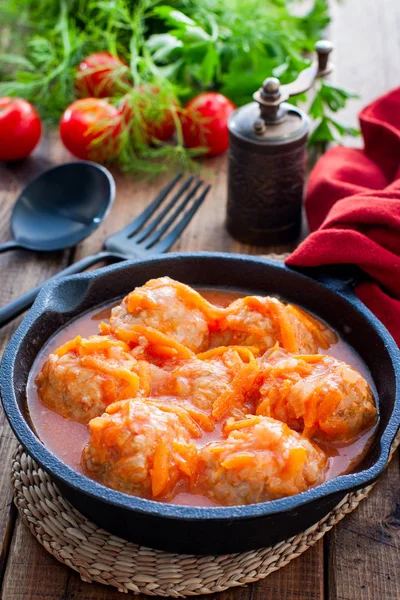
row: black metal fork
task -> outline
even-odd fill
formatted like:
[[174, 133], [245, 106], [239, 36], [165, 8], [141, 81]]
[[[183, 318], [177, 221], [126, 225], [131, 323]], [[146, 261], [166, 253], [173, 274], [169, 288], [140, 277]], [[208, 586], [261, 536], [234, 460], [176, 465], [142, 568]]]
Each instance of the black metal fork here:
[[[160, 192], [150, 205], [135, 219], [121, 230], [111, 235], [104, 241], [103, 250], [94, 255], [86, 257], [64, 269], [50, 280], [61, 277], [81, 272], [101, 261], [110, 263], [128, 259], [141, 258], [166, 252], [180, 236], [190, 222], [205, 199], [211, 186], [192, 176], [187, 178], [172, 194], [178, 183], [182, 178], [181, 172], [164, 188]], [[0, 326], [5, 325], [30, 307], [41, 289], [45, 282], [0, 309]]]

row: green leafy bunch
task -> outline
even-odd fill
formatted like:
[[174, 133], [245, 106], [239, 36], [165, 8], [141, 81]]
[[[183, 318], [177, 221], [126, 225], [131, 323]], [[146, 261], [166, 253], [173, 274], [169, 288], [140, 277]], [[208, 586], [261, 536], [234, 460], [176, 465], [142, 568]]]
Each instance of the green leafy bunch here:
[[[119, 94], [110, 100], [118, 106], [127, 102], [134, 108], [138, 86], [157, 86], [161, 91], [154, 111], [154, 98], [146, 94], [141, 99], [141, 110], [131, 110], [132, 124], [122, 136], [118, 162], [126, 170], [154, 172], [176, 162], [188, 166], [196, 152], [184, 148], [176, 107], [202, 91], [209, 90], [219, 91], [239, 106], [252, 100], [252, 95], [267, 76], [274, 75], [284, 83], [291, 81], [311, 62], [307, 57], [329, 22], [327, 0], [315, 0], [310, 11], [301, 17], [294, 14], [291, 0], [60, 0], [4, 0], [0, 5], [0, 21], [3, 31], [0, 43], [0, 95], [20, 96], [32, 102], [45, 120], [56, 123], [65, 109], [76, 97], [75, 79], [77, 66], [91, 52], [107, 51], [121, 58], [127, 66], [120, 75]], [[309, 112], [316, 124], [309, 141], [318, 143], [338, 139], [345, 134], [357, 134], [334, 120], [332, 114], [338, 111], [352, 94], [325, 82], [318, 84]], [[150, 111], [154, 120], [161, 119], [166, 110], [172, 110], [177, 132], [175, 144], [161, 144], [142, 135], [131, 134], [141, 130], [144, 112]]]

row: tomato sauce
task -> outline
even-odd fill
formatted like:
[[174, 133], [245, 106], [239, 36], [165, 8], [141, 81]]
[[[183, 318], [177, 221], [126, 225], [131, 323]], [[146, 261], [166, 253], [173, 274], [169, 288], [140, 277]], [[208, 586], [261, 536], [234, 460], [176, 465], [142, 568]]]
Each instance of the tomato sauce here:
[[[89, 439], [89, 431], [86, 425], [66, 419], [43, 405], [39, 400], [35, 380], [50, 353], [69, 340], [79, 335], [85, 337], [98, 333], [99, 322], [110, 318], [111, 310], [118, 302], [88, 312], [70, 323], [52, 337], [37, 356], [29, 376], [27, 388], [27, 402], [32, 423], [39, 438], [48, 449], [67, 465], [82, 473], [81, 454]], [[353, 442], [346, 445], [336, 446], [319, 444], [329, 457], [329, 465], [325, 479], [329, 479], [350, 471], [360, 462], [370, 446], [376, 429], [376, 425]], [[367, 380], [376, 398], [373, 381], [368, 368], [359, 356], [340, 336], [338, 342], [324, 353], [344, 361], [354, 368]], [[227, 290], [201, 290], [201, 294], [210, 302], [218, 306], [225, 307], [238, 298], [243, 297], [243, 293]], [[174, 497], [170, 503], [197, 506], [216, 506], [213, 501], [203, 496], [182, 492]], [[202, 436], [201, 445], [220, 439], [221, 434], [219, 426], [213, 432]]]

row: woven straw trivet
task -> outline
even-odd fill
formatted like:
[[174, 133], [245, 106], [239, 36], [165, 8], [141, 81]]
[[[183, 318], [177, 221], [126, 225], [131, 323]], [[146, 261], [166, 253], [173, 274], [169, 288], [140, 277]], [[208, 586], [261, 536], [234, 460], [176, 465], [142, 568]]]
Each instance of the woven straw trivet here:
[[[117, 537], [100, 528], [76, 510], [64, 499], [51, 479], [19, 445], [13, 457], [12, 476], [15, 503], [23, 520], [36, 538], [54, 557], [79, 573], [83, 581], [90, 582], [94, 581], [116, 587], [120, 591], [165, 596], [181, 597], [220, 592], [228, 588], [253, 583], [281, 568], [312, 546], [346, 515], [354, 510], [372, 489], [373, 485], [349, 494], [322, 520], [302, 533], [271, 547], [236, 554], [204, 556], [173, 554], [140, 546]], [[391, 456], [400, 442], [400, 431], [391, 449]]]
[[[322, 520], [302, 533], [271, 547], [241, 553], [215, 556], [202, 556], [173, 554], [137, 545], [112, 535], [90, 521], [75, 509], [64, 499], [51, 479], [19, 445], [13, 457], [12, 480], [14, 491], [14, 501], [24, 522], [44, 548], [57, 559], [79, 573], [83, 581], [100, 583], [116, 587], [119, 591], [164, 596], [181, 597], [220, 592], [232, 587], [254, 583], [286, 565], [312, 546], [346, 515], [354, 510], [372, 489], [373, 485], [349, 494]], [[391, 457], [400, 442], [400, 431], [391, 448]], [[284, 255], [272, 256], [267, 257], [283, 260]]]

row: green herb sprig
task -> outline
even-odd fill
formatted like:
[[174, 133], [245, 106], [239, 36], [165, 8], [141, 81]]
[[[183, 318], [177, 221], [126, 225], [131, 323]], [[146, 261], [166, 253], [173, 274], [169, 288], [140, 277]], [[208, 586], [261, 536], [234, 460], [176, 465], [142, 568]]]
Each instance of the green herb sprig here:
[[360, 134], [359, 130], [342, 124], [332, 117], [332, 113], [336, 112], [345, 107], [346, 103], [349, 98], [357, 98], [357, 95], [337, 87], [326, 81], [322, 81], [317, 84], [317, 90], [313, 101], [309, 109], [309, 114], [315, 121], [315, 126], [310, 136], [309, 141], [310, 145], [329, 142], [340, 142], [343, 136], [350, 136], [354, 137]]
[[[265, 77], [274, 74], [284, 83], [294, 79], [309, 63], [307, 56], [329, 22], [327, 0], [314, 0], [313, 7], [306, 15], [300, 17], [293, 14], [290, 0], [133, 0], [40, 0], [5, 0], [0, 5], [0, 19], [5, 33], [0, 44], [0, 95], [21, 96], [34, 104], [43, 119], [55, 124], [66, 107], [75, 97], [75, 72], [80, 61], [91, 52], [104, 51], [120, 56], [126, 64], [132, 87], [126, 84], [126, 72], [119, 82], [120, 95], [111, 100], [118, 105], [123, 101], [135, 102], [135, 86], [146, 84], [157, 85], [162, 91], [159, 100], [159, 115], [151, 113], [155, 121], [175, 103], [184, 103], [199, 92], [206, 90], [220, 91], [239, 106], [250, 101], [253, 94]], [[196, 152], [184, 148], [178, 118], [175, 114], [177, 128], [176, 143], [150, 145], [145, 136], [122, 134], [118, 164], [125, 170], [152, 174], [175, 164], [190, 168]], [[341, 124], [331, 115], [341, 109], [353, 94], [324, 82], [319, 82], [309, 113], [316, 123], [310, 138], [310, 144], [341, 140], [341, 136], [358, 132]], [[141, 99], [141, 111], [132, 111], [133, 123], [128, 132], [140, 130], [143, 111], [154, 109], [146, 104], [146, 97]]]

